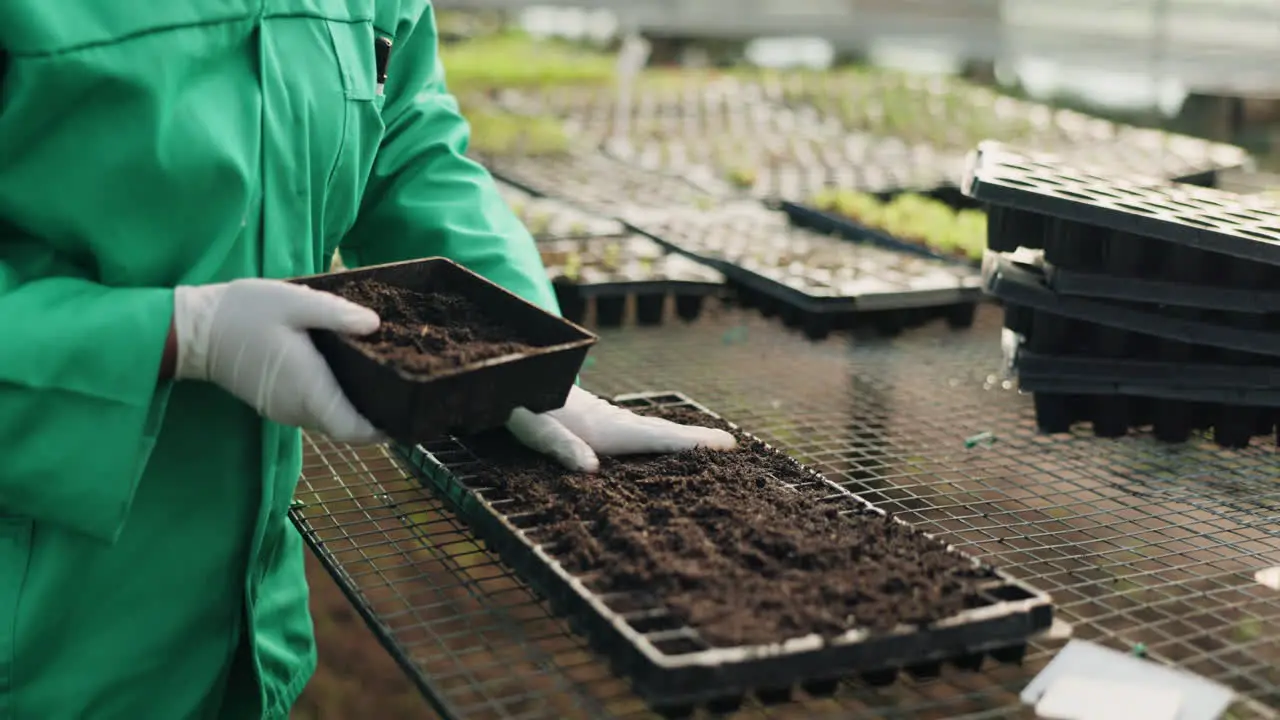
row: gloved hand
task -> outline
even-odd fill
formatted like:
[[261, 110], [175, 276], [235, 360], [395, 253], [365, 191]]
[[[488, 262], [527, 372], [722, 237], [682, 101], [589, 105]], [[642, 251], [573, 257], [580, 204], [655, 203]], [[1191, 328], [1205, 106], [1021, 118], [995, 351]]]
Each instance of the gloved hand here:
[[176, 287], [174, 321], [177, 344], [175, 379], [211, 381], [254, 408], [259, 414], [278, 423], [321, 431], [338, 442], [365, 443], [382, 441], [382, 435], [354, 409], [341, 390], [328, 365], [309, 339], [308, 329], [322, 329], [360, 336], [376, 331], [381, 321], [374, 311], [328, 293], [278, 280], [246, 279], [220, 284]]
[[730, 433], [717, 429], [680, 425], [664, 419], [642, 416], [611, 404], [575, 385], [562, 408], [542, 414], [535, 414], [523, 408], [514, 411], [507, 424], [508, 429], [524, 446], [552, 457], [571, 470], [595, 473], [599, 467], [599, 456], [676, 452], [700, 446], [716, 450], [728, 450], [736, 447], [736, 440]]

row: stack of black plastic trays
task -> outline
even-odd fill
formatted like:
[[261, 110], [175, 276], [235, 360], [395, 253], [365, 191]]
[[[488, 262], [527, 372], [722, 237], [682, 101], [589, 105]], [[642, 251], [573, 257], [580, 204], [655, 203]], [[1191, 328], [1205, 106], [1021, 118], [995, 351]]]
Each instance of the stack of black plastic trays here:
[[1034, 393], [1037, 421], [1043, 431], [1060, 432], [1087, 421], [1098, 436], [1116, 437], [1149, 426], [1160, 439], [1181, 442], [1197, 431], [1210, 431], [1221, 446], [1242, 447], [1256, 436], [1275, 433], [1280, 406], [1280, 207], [1266, 199], [1146, 178], [1105, 177], [986, 142], [971, 156], [963, 192], [989, 205], [989, 239], [983, 271], [984, 288], [1005, 302], [1006, 355], [1023, 391]]

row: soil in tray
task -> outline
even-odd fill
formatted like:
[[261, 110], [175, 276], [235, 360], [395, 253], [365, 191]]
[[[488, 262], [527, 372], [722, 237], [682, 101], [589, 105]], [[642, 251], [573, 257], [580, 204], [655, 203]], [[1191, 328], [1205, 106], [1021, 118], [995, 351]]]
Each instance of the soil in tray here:
[[[513, 443], [504, 433], [474, 438], [471, 445], [484, 461], [476, 485], [499, 488], [512, 501], [499, 506], [507, 514], [532, 513], [520, 526], [536, 528], [546, 550], [598, 593], [643, 593], [717, 647], [771, 643], [815, 633], [831, 638], [852, 629], [886, 630], [901, 624], [928, 624], [974, 606], [976, 584], [993, 575], [913, 529], [876, 514], [832, 501], [833, 489], [760, 442], [743, 438], [738, 449], [730, 452], [696, 450], [667, 455], [604, 460], [599, 475], [572, 474]], [[729, 428], [726, 424], [687, 407], [641, 410], [682, 423]]]
[[459, 295], [447, 293], [424, 293], [375, 281], [351, 281], [334, 290], [336, 294], [377, 311], [382, 321], [378, 331], [371, 335], [351, 339], [354, 343], [367, 349], [380, 359], [410, 372], [431, 375], [502, 356], [531, 352], [534, 348], [525, 342], [520, 332], [488, 317], [475, 303]]

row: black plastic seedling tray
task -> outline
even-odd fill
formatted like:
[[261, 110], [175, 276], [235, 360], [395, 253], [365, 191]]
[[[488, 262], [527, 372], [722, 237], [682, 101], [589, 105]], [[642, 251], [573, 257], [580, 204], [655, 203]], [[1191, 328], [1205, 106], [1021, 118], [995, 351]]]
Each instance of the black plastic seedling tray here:
[[[789, 327], [797, 327], [814, 340], [825, 338], [833, 331], [870, 329], [887, 336], [941, 318], [957, 329], [971, 326], [982, 291], [977, 271], [912, 253], [902, 253], [869, 244], [859, 244], [791, 225], [788, 216], [752, 203], [727, 206], [714, 213], [667, 215], [637, 229], [655, 240], [721, 270], [743, 306], [756, 307], [766, 316], [778, 315]], [[822, 256], [825, 268], [805, 267], [810, 277], [756, 260], [783, 255], [798, 255]], [[847, 270], [849, 277], [836, 276]]]
[[1066, 319], [1180, 343], [1261, 356], [1280, 357], [1280, 316], [1257, 313], [1237, 313], [1161, 306], [1148, 303], [1131, 303], [1061, 295], [1052, 291], [1044, 268], [995, 253], [988, 253], [984, 261], [983, 281], [987, 291], [1005, 302]]
[[[1224, 273], [1216, 276], [1217, 283], [1212, 285], [1195, 282], [1185, 282], [1125, 276], [1068, 269], [1046, 263], [1044, 268], [1048, 285], [1052, 290], [1060, 295], [1172, 306], [1205, 310], [1252, 314], [1263, 313], [1280, 313], [1280, 291], [1267, 288], [1250, 288], [1245, 283], [1235, 286], [1221, 284], [1221, 280], [1229, 280], [1231, 276]], [[1259, 269], [1266, 267], [1253, 264], [1248, 266]]]
[[920, 244], [902, 240], [876, 228], [869, 227], [841, 215], [800, 204], [787, 201], [782, 201], [779, 206], [797, 227], [807, 228], [826, 235], [833, 235], [857, 242], [869, 242], [891, 249], [944, 261], [974, 266], [980, 266], [980, 260], [973, 260], [957, 255], [949, 255], [935, 252]]
[[[1225, 447], [1245, 447], [1253, 436], [1273, 433], [1280, 401], [1280, 364], [1254, 364], [1235, 354], [1165, 342], [1142, 343], [1139, 336], [1099, 326], [1091, 327], [1018, 306], [1006, 306], [1006, 327], [1015, 334], [1005, 340], [1006, 369], [1017, 375], [1021, 391], [1034, 393], [1037, 424], [1044, 432], [1065, 432], [1075, 423], [1088, 422], [1097, 436], [1119, 438], [1135, 428], [1151, 426], [1156, 437], [1167, 442], [1183, 442], [1196, 430], [1213, 430], [1216, 442]], [[1209, 357], [1192, 359], [1193, 354]]]
[[[666, 612], [655, 600], [638, 601], [635, 595], [604, 595], [591, 591], [584, 582], [570, 573], [531, 537], [538, 529], [527, 516], [505, 514], [503, 497], [492, 488], [470, 485], [463, 478], [483, 462], [460, 442], [433, 453], [420, 446], [406, 453], [427, 482], [449, 499], [484, 542], [536, 590], [548, 598], [554, 610], [569, 618], [576, 631], [587, 636], [595, 650], [610, 659], [616, 671], [630, 678], [637, 693], [651, 705], [669, 715], [686, 715], [703, 703], [735, 705], [749, 692], [764, 697], [787, 693], [797, 685], [813, 693], [831, 692], [839, 679], [859, 674], [874, 684], [892, 683], [900, 670], [924, 670], [947, 660], [963, 668], [976, 668], [988, 652], [998, 660], [1020, 662], [1028, 639], [1050, 628], [1054, 615], [1049, 596], [994, 569], [989, 587], [982, 588], [979, 605], [925, 628], [901, 627], [882, 635], [856, 629], [825, 643], [816, 634], [778, 644], [710, 649], [693, 628], [646, 630], [646, 622]], [[614, 398], [622, 407], [685, 406], [718, 418], [715, 414], [679, 393], [647, 393]], [[803, 468], [812, 481], [830, 486], [831, 500], [847, 508], [846, 516], [870, 513], [884, 516], [881, 510], [810, 469]], [[975, 569], [991, 569], [972, 559]]]
[[[989, 249], [1007, 253], [1022, 247], [1045, 250], [1048, 261], [1062, 268], [1194, 282], [1201, 278], [1211, 280], [1221, 274], [1247, 280], [1280, 267], [1280, 208], [1263, 200], [1207, 188], [1173, 184], [1146, 177], [1105, 177], [1039, 156], [1020, 154], [993, 143], [983, 143], [971, 157], [963, 188], [967, 195], [988, 204]], [[1258, 263], [1273, 267], [1266, 270], [1249, 266]]]
[[[624, 323], [629, 302], [634, 304], [636, 323], [643, 326], [662, 325], [668, 300], [673, 298], [677, 317], [690, 322], [700, 316], [707, 298], [725, 292], [725, 276], [712, 267], [672, 251], [648, 237], [638, 234], [624, 236], [551, 241], [541, 244], [542, 257], [553, 280], [564, 318], [580, 323], [587, 317], [589, 306], [594, 304], [596, 324], [601, 327], [618, 327]], [[583, 268], [571, 278], [567, 276], [567, 266], [571, 256], [579, 258], [605, 255], [609, 246], [618, 248], [617, 271], [602, 271], [598, 268]]]
[[347, 337], [327, 331], [312, 331], [311, 336], [351, 403], [373, 424], [398, 442], [415, 443], [450, 433], [472, 433], [502, 426], [517, 406], [541, 413], [562, 407], [591, 346], [598, 340], [595, 335], [528, 302], [462, 266], [443, 258], [430, 258], [294, 279], [295, 283], [330, 292], [353, 280], [373, 280], [422, 292], [450, 292], [466, 297], [483, 311], [521, 329], [535, 352], [496, 358], [433, 375], [417, 375], [381, 362]]

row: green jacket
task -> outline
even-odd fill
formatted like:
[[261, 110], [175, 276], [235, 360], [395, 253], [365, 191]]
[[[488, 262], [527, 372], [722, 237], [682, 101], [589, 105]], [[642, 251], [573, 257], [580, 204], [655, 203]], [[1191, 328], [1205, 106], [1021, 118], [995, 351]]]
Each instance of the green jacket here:
[[[253, 276], [284, 278], [324, 271], [337, 248], [352, 267], [440, 254], [448, 256], [546, 308], [556, 304], [531, 239], [497, 194], [486, 171], [463, 156], [469, 132], [444, 84], [431, 6], [423, 0], [7, 0], [0, 4], [0, 45], [10, 56], [0, 91], [0, 538], [0, 720], [146, 720], [284, 718], [315, 667], [301, 539], [286, 518], [301, 466], [300, 432], [260, 420], [251, 410], [211, 385], [183, 383], [157, 388], [158, 363], [171, 318], [173, 287]], [[394, 39], [384, 95], [377, 93], [374, 36]], [[238, 647], [248, 662], [231, 667]]]

